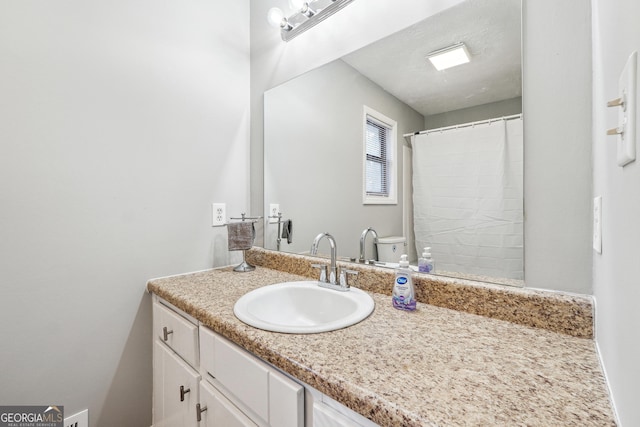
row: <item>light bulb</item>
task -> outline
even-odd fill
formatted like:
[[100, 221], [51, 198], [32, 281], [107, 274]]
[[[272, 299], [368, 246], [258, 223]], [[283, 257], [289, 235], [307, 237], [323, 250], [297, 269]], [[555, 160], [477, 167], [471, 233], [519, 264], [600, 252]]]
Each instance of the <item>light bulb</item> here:
[[310, 18], [315, 15], [315, 11], [314, 10], [310, 8], [308, 3], [304, 3], [303, 7], [300, 9], [300, 13], [304, 15], [308, 18]]
[[302, 14], [308, 18], [312, 17], [317, 12], [311, 8], [308, 1], [302, 0], [289, 0], [289, 4], [291, 8]]
[[303, 7], [307, 2], [304, 0], [289, 0], [289, 4], [290, 6], [293, 10], [298, 11], [303, 8]]
[[270, 25], [276, 28], [284, 28], [283, 22], [285, 19], [283, 11], [276, 7], [274, 7], [268, 10], [267, 19]]

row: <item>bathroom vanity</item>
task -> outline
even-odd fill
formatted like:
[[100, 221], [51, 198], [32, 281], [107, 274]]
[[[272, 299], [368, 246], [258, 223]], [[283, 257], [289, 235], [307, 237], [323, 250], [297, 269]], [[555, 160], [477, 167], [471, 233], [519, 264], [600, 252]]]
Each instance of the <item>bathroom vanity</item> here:
[[153, 404], [153, 423], [154, 427], [171, 426], [278, 427], [331, 426], [344, 425], [376, 426], [373, 422], [369, 421], [302, 382], [293, 379], [210, 329], [196, 319], [155, 294], [153, 300], [153, 371], [154, 375]]
[[304, 404], [303, 387], [282, 374], [276, 369], [252, 356], [231, 342], [201, 324], [195, 319], [166, 301], [154, 296], [153, 307], [154, 353], [154, 426], [251, 426], [260, 425], [284, 427], [303, 427]]
[[355, 286], [368, 291], [376, 303], [374, 312], [364, 321], [344, 329], [317, 334], [284, 334], [260, 330], [242, 323], [233, 314], [233, 305], [244, 294], [262, 286], [287, 281], [308, 280], [318, 273], [309, 265], [319, 259], [253, 248], [247, 255], [251, 263], [258, 266], [254, 272], [238, 273], [226, 268], [151, 280], [146, 286], [154, 295], [154, 426], [160, 426], [170, 416], [180, 417], [170, 425], [213, 425], [210, 417], [223, 416], [227, 425], [320, 426], [327, 425], [438, 426], [455, 425], [558, 425], [595, 426], [616, 425], [593, 339], [593, 314], [590, 298], [497, 286], [448, 278], [420, 277], [416, 280], [418, 308], [413, 314], [393, 309], [390, 300], [392, 270], [362, 265]]

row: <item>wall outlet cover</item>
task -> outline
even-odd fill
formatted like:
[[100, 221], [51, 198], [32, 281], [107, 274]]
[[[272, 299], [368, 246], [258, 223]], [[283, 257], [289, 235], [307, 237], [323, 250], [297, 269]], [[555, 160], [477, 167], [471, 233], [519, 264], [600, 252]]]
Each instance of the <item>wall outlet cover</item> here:
[[224, 226], [226, 223], [226, 203], [212, 203], [212, 226]]
[[64, 418], [64, 427], [89, 427], [88, 418], [88, 408], [82, 411], [68, 417]]
[[280, 212], [280, 208], [279, 204], [278, 204], [273, 203], [269, 205], [269, 215], [268, 213], [269, 219], [269, 223], [272, 224], [278, 223], [278, 218], [271, 218], [273, 217], [277, 217]]

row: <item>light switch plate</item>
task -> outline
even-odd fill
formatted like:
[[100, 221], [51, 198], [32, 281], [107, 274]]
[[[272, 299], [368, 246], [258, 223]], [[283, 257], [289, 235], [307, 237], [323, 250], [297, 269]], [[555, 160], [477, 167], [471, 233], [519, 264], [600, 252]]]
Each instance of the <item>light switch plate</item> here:
[[593, 209], [593, 246], [594, 250], [598, 253], [602, 253], [602, 196], [598, 196], [594, 198]]
[[212, 226], [224, 226], [226, 223], [226, 203], [212, 203]]
[[636, 159], [636, 144], [637, 106], [637, 52], [633, 52], [628, 59], [626, 64], [621, 73], [618, 86], [619, 90], [618, 95], [624, 99], [624, 106], [618, 110], [618, 127], [624, 131], [617, 136], [617, 164], [622, 167]]

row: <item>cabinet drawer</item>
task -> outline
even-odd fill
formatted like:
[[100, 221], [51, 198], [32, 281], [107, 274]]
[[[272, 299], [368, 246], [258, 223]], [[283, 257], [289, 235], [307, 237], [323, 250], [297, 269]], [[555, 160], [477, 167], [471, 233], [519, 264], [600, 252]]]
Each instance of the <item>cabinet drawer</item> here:
[[260, 418], [258, 424], [267, 424], [274, 427], [300, 427], [304, 425], [304, 388], [269, 365], [241, 348], [208, 329], [200, 327], [201, 372], [213, 376], [216, 387], [221, 386], [225, 393], [229, 392], [231, 401], [237, 402], [240, 408], [247, 408], [256, 416]]
[[214, 339], [213, 368], [212, 376], [239, 400], [265, 421], [269, 420], [268, 405], [268, 370], [263, 364], [258, 362], [245, 352], [226, 340], [216, 335]]
[[278, 427], [300, 427], [304, 426], [304, 387], [288, 378], [273, 368], [269, 369], [269, 421], [271, 426]]
[[313, 407], [313, 427], [349, 427], [360, 426], [358, 424], [321, 402], [314, 402]]
[[158, 338], [170, 347], [192, 366], [198, 366], [199, 353], [198, 348], [198, 326], [194, 324], [170, 308], [157, 301], [154, 301], [153, 308], [153, 321], [154, 337]]

